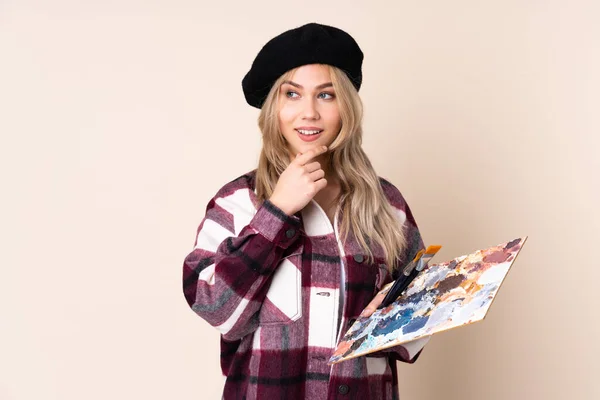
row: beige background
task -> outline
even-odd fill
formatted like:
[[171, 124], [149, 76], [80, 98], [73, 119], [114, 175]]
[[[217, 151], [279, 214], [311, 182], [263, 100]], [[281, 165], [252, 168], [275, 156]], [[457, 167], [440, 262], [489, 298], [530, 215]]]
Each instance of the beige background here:
[[256, 122], [258, 111], [245, 104], [240, 82], [260, 47], [275, 34], [310, 21], [332, 24], [351, 32], [365, 52], [363, 98], [366, 109], [364, 147], [379, 173], [398, 186], [410, 202], [427, 244], [443, 244], [439, 261], [529, 234], [529, 239], [484, 322], [434, 336], [417, 364], [400, 366], [402, 399], [600, 399], [598, 299], [599, 179], [600, 7], [597, 1], [438, 1], [356, 2], [339, 1], [290, 3], [277, 1], [223, 3], [173, 0], [65, 1], [40, 2], [3, 0], [0, 4], [0, 167], [2, 185], [0, 275], [0, 400], [217, 399], [220, 393], [218, 333], [188, 309], [181, 291], [181, 267], [209, 199], [221, 185], [255, 167], [261, 143]]

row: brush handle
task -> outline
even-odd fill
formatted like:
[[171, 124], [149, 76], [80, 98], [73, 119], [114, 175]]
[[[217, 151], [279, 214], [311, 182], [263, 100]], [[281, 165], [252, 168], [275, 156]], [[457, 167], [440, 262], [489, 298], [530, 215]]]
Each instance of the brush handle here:
[[405, 289], [406, 289], [419, 273], [416, 269], [413, 269], [408, 277], [401, 274], [387, 293], [383, 300], [378, 309], [381, 309], [388, 306], [394, 302], [397, 298], [401, 296]]

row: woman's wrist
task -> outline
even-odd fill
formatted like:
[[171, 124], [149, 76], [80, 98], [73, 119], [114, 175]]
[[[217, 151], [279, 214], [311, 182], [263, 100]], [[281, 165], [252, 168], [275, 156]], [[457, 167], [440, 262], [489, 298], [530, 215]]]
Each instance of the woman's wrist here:
[[289, 216], [292, 216], [294, 213], [294, 211], [289, 208], [284, 205], [286, 204], [281, 203], [278, 199], [271, 196], [272, 197], [268, 199], [271, 203], [282, 211]]

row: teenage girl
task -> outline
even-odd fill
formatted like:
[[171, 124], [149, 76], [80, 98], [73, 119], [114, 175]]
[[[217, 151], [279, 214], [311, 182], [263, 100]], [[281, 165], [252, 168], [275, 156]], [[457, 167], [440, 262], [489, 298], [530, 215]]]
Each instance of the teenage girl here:
[[329, 366], [327, 362], [340, 338], [358, 316], [371, 314], [381, 302], [383, 296], [375, 296], [382, 286], [394, 280], [401, 266], [412, 259], [424, 244], [407, 203], [397, 188], [377, 175], [362, 147], [362, 104], [358, 92], [361, 86], [363, 53], [349, 34], [335, 27], [312, 23], [282, 33], [270, 40], [260, 51], [241, 84], [248, 104], [260, 109], [258, 124], [262, 133], [263, 144], [257, 168], [225, 184], [207, 205], [205, 216], [199, 227], [193, 251], [185, 259], [183, 270], [183, 289], [189, 307], [221, 332], [221, 365], [225, 380], [223, 399], [398, 399], [396, 360], [413, 363], [429, 338], [423, 339]]

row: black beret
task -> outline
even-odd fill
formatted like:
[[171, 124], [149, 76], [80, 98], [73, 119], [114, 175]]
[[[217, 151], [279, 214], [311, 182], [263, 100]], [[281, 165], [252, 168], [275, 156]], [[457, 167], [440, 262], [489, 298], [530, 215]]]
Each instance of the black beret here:
[[314, 23], [309, 23], [297, 28], [289, 30], [273, 38], [264, 45], [253, 62], [251, 68], [242, 81], [242, 87], [246, 101], [252, 106], [260, 109], [274, 82], [286, 72], [296, 67], [308, 64], [328, 64], [339, 68], [345, 72], [358, 91], [362, 82], [362, 69], [363, 53], [354, 39], [347, 33], [340, 29], [330, 26]]

